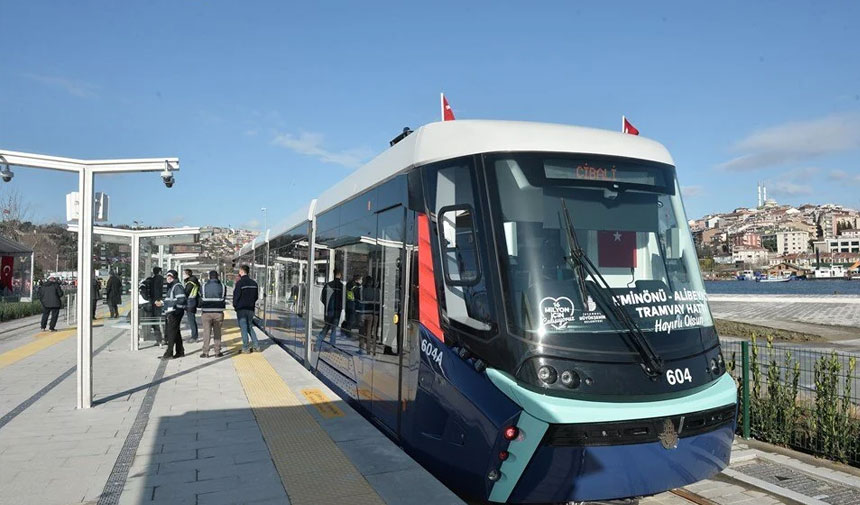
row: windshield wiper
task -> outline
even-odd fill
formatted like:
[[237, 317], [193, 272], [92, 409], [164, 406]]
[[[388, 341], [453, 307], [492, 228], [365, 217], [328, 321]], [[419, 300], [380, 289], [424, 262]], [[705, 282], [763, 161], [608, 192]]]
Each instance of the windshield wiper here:
[[621, 306], [620, 302], [613, 292], [607, 281], [583, 251], [576, 236], [575, 229], [564, 199], [561, 197], [561, 205], [564, 213], [570, 256], [566, 258], [571, 261], [577, 274], [579, 286], [583, 296], [583, 302], [587, 303], [588, 292], [585, 282], [583, 272], [590, 276], [597, 285], [598, 289], [593, 290], [599, 300], [605, 314], [613, 316], [616, 322], [622, 325], [627, 332], [630, 343], [642, 359], [642, 368], [650, 378], [655, 379], [663, 374], [663, 360], [652, 347], [639, 326]]

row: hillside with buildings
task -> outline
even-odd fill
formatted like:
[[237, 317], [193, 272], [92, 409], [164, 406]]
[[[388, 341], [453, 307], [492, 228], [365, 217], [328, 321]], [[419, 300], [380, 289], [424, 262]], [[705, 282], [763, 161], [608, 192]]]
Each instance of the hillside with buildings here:
[[712, 274], [739, 268], [764, 270], [773, 275], [808, 275], [820, 266], [824, 269], [834, 266], [837, 272], [840, 266], [845, 270], [858, 268], [860, 261], [860, 211], [835, 204], [805, 204], [798, 207], [778, 204], [775, 200], [766, 198], [766, 189], [760, 186], [758, 204], [755, 208], [738, 208], [726, 213], [709, 214], [699, 219], [690, 220], [690, 225], [704, 271]]

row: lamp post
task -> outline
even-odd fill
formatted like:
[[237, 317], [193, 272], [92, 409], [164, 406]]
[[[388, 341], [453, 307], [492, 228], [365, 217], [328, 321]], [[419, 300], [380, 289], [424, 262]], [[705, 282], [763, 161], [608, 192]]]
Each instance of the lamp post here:
[[161, 172], [162, 180], [167, 187], [171, 187], [174, 182], [173, 172], [179, 170], [179, 158], [81, 160], [30, 153], [0, 150], [0, 177], [5, 182], [9, 182], [15, 177], [9, 166], [17, 166], [78, 173], [79, 201], [78, 268], [77, 297], [77, 408], [88, 408], [92, 407], [92, 302], [91, 298], [93, 273], [92, 256], [93, 217], [94, 199], [94, 175], [99, 174], [149, 172]]
[[264, 232], [268, 229], [267, 222], [267, 209], [268, 208], [264, 207], [260, 209], [263, 212], [264, 216], [264, 225], [263, 232], [266, 233]]

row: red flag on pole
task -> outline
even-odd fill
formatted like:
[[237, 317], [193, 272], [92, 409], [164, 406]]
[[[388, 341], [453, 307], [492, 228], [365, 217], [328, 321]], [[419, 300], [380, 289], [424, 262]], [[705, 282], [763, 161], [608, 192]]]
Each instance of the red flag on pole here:
[[636, 232], [630, 231], [598, 231], [598, 262], [600, 267], [608, 267], [635, 268], [637, 263], [636, 258]]
[[13, 256], [2, 256], [2, 272], [0, 272], [0, 287], [5, 288], [10, 288], [11, 290], [13, 280], [14, 258]]
[[622, 116], [622, 132], [633, 135], [639, 135], [639, 130], [632, 125], [626, 118], [625, 116]]
[[448, 121], [455, 120], [454, 114], [452, 109], [443, 93], [440, 93], [441, 99], [441, 105], [442, 121]]

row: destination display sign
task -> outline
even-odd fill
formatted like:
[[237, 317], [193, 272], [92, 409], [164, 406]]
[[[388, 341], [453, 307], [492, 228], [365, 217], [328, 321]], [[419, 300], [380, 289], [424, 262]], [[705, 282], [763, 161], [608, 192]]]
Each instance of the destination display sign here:
[[544, 173], [546, 178], [550, 180], [576, 180], [634, 184], [652, 186], [667, 186], [664, 171], [656, 167], [627, 164], [620, 164], [614, 161], [588, 160], [550, 160], [544, 161]]

